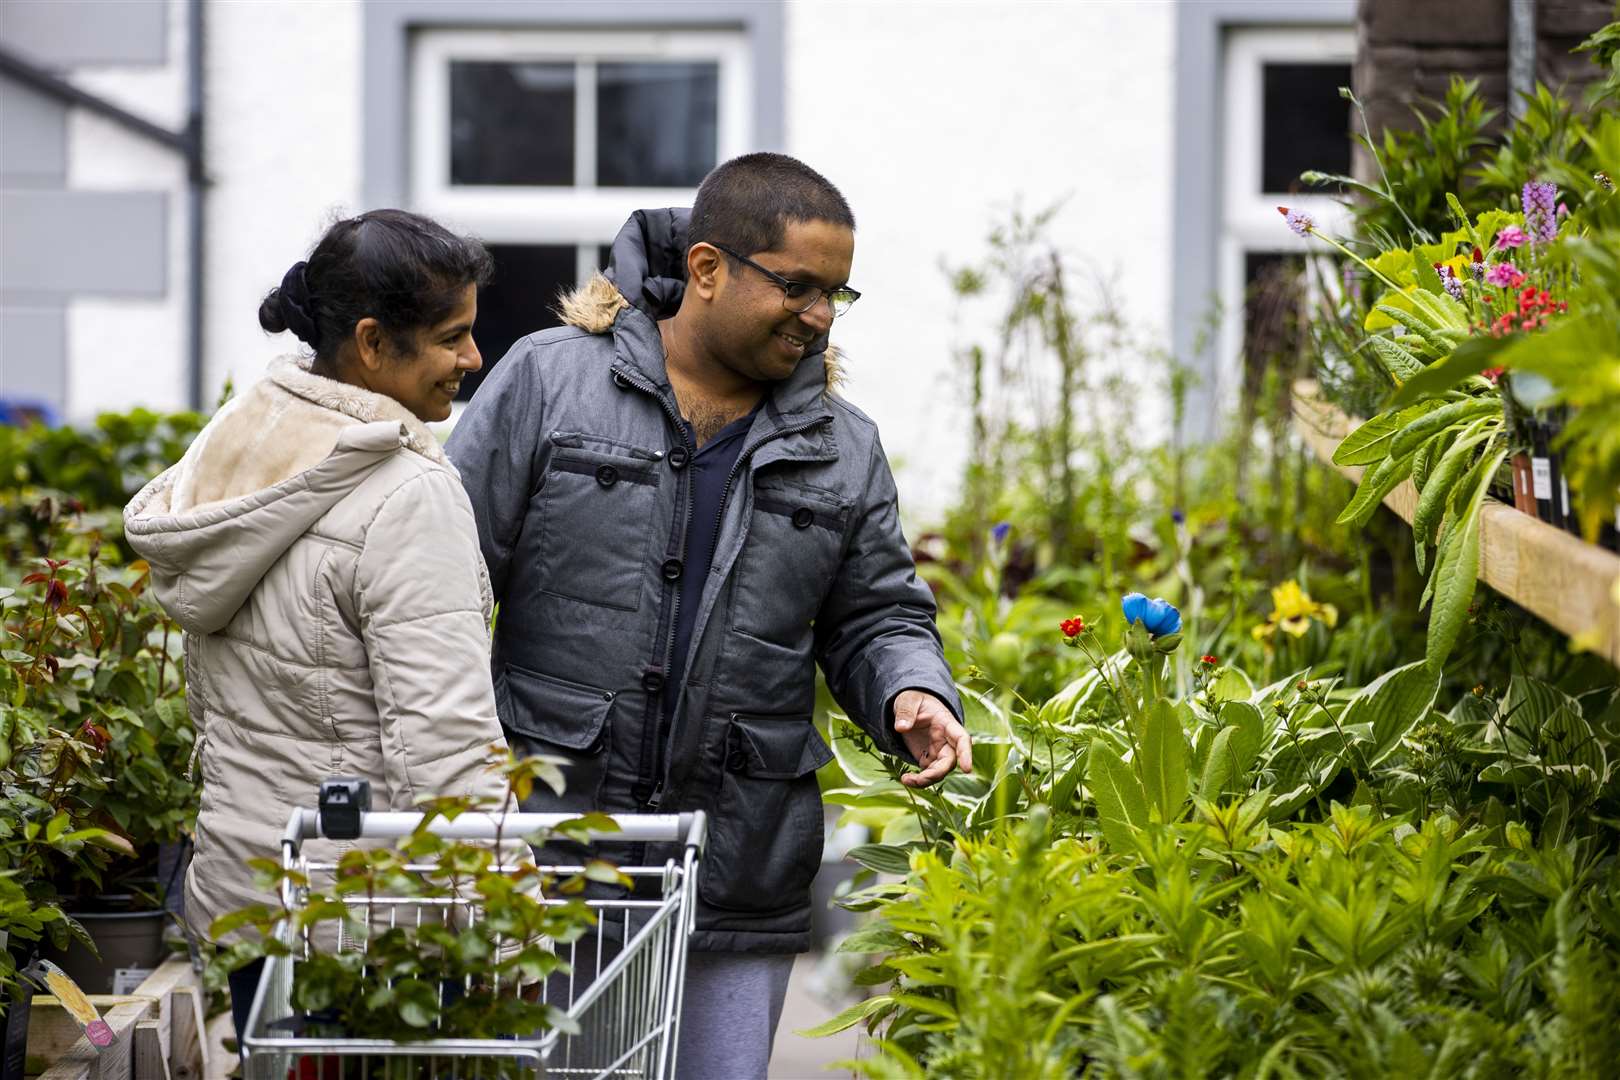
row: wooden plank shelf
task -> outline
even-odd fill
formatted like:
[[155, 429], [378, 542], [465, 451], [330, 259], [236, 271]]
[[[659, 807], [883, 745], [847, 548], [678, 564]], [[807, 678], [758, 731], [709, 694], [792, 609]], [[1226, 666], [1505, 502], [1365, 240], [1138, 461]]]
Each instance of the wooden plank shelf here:
[[116, 1037], [114, 1044], [101, 1051], [88, 1042], [76, 1020], [51, 995], [36, 995], [31, 1004], [27, 1051], [30, 1058], [43, 1061], [46, 1066], [38, 1080], [201, 1080], [207, 1075], [208, 1061], [204, 1015], [205, 999], [200, 980], [187, 959], [178, 956], [163, 963], [128, 996], [90, 996]]
[[[1497, 500], [1487, 499], [1481, 513], [1480, 579], [1497, 592], [1588, 647], [1620, 669], [1620, 555], [1601, 549]], [[1333, 451], [1359, 422], [1320, 398], [1315, 382], [1303, 379], [1293, 387], [1294, 428], [1323, 462], [1331, 464]], [[1383, 503], [1410, 524], [1419, 494], [1408, 479], [1386, 496]], [[1358, 483], [1364, 470], [1356, 466], [1334, 466], [1350, 480]]]

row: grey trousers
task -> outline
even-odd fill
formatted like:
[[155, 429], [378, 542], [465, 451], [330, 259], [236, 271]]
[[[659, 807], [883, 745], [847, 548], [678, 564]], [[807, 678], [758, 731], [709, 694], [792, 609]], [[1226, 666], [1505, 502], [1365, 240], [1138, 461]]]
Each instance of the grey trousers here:
[[677, 1057], [677, 1080], [766, 1080], [773, 1042], [781, 1016], [794, 960], [794, 956], [691, 952], [688, 957]]

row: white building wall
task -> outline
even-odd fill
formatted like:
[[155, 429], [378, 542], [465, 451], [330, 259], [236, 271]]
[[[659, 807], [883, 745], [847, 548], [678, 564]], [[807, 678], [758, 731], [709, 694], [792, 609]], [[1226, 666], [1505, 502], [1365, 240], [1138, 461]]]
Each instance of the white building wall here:
[[1068, 198], [1048, 235], [1082, 266], [1115, 280], [1125, 317], [1151, 338], [1167, 344], [1174, 222], [1170, 222], [1174, 11], [1171, 3], [1067, 0], [911, 2], [800, 0], [787, 5], [787, 148], [840, 185], [856, 212], [858, 228], [853, 284], [867, 294], [833, 332], [850, 357], [848, 397], [880, 423], [910, 521], [926, 521], [952, 502], [968, 449], [966, 382], [951, 358], [954, 346], [993, 342], [994, 302], [974, 303], [958, 333], [952, 326], [953, 297], [940, 261], [956, 266], [983, 260], [989, 230], [1018, 199], [1031, 212]]
[[257, 1], [209, 4], [206, 86], [208, 172], [213, 183], [208, 197], [204, 404], [210, 406], [228, 377], [240, 388], [260, 376], [270, 360], [299, 346], [290, 334], [267, 336], [257, 323], [258, 304], [292, 264], [305, 256], [335, 217], [358, 211], [361, 156], [361, 8], [358, 0], [324, 0], [320, 3], [265, 3]]
[[[153, 298], [76, 297], [67, 304], [66, 343], [67, 378], [66, 413], [70, 420], [88, 420], [101, 411], [121, 411], [140, 405], [162, 410], [186, 408], [188, 343], [186, 327], [186, 292], [189, 270], [186, 224], [186, 167], [180, 156], [80, 107], [68, 113], [66, 187], [75, 191], [160, 191], [167, 194], [165, 293]], [[186, 12], [184, 0], [170, 0], [168, 6], [166, 60], [164, 65], [77, 67], [67, 74], [71, 82], [171, 131], [180, 131], [186, 121]]]
[[[850, 355], [849, 397], [878, 420], [896, 467], [909, 520], [927, 520], [951, 503], [967, 451], [965, 382], [952, 356], [959, 345], [993, 340], [994, 302], [970, 305], [964, 324], [953, 326], [954, 300], [940, 262], [959, 265], [983, 258], [989, 230], [1016, 201], [1030, 211], [1068, 199], [1049, 234], [1082, 268], [1114, 279], [1126, 317], [1151, 339], [1166, 342], [1174, 223], [1169, 222], [1174, 8], [1157, 2], [792, 0], [786, 7], [787, 147], [842, 187], [859, 218], [854, 283], [868, 295], [836, 328], [835, 339]], [[215, 401], [227, 377], [242, 386], [295, 342], [259, 330], [256, 305], [291, 263], [304, 256], [333, 217], [361, 209], [361, 0], [282, 4], [251, 1], [208, 5], [205, 96], [208, 170], [204, 406]], [[186, 392], [184, 172], [180, 161], [91, 116], [76, 115], [72, 127], [72, 186], [161, 187], [171, 192], [169, 292], [159, 301], [74, 300], [70, 311], [71, 413], [80, 419], [102, 409], [183, 406]], [[172, 128], [184, 122], [184, 6], [173, 0], [167, 69], [93, 72], [79, 81]]]

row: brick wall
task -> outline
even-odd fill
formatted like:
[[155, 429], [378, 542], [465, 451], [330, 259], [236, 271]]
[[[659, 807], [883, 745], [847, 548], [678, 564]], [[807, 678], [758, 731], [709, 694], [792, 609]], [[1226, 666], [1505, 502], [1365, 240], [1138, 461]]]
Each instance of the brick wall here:
[[[1505, 123], [1508, 98], [1509, 0], [1359, 0], [1357, 15], [1357, 56], [1351, 79], [1375, 136], [1387, 127], [1413, 127], [1412, 106], [1422, 101], [1442, 99], [1453, 73], [1479, 80], [1479, 91], [1489, 105], [1501, 111], [1495, 126]], [[1569, 51], [1616, 16], [1613, 0], [1535, 0], [1536, 79], [1573, 97], [1601, 73], [1587, 53], [1573, 54]], [[1357, 174], [1366, 173], [1365, 153], [1357, 154]]]

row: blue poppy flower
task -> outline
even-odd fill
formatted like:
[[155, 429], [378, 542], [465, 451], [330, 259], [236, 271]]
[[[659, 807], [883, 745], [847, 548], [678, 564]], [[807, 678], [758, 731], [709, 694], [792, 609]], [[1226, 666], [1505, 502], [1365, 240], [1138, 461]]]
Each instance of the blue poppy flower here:
[[1011, 527], [1010, 522], [1002, 521], [992, 526], [991, 533], [994, 541], [999, 544], [1005, 541], [1010, 531]]
[[1154, 637], [1178, 633], [1182, 624], [1181, 615], [1177, 608], [1160, 598], [1149, 599], [1140, 593], [1130, 593], [1122, 598], [1122, 611], [1129, 625], [1141, 620], [1148, 633]]

